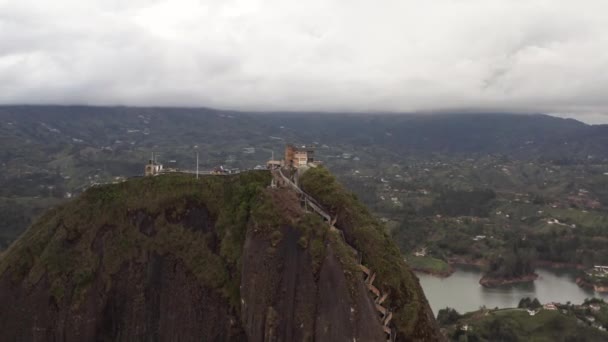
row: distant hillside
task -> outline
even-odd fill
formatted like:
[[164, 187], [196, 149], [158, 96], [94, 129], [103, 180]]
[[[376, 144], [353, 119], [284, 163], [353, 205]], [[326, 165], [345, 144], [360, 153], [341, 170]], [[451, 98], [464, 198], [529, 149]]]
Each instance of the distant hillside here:
[[[197, 181], [193, 176], [173, 175], [134, 179], [118, 184], [92, 187], [77, 198], [45, 213], [0, 258], [0, 321], [4, 322], [2, 334], [4, 340], [125, 341], [144, 340], [225, 341], [382, 341], [386, 339], [374, 305], [363, 282], [362, 275], [353, 266], [356, 262], [339, 238], [314, 214], [303, 212], [296, 194], [286, 189], [267, 189], [271, 174], [263, 171], [230, 176], [206, 176]], [[442, 340], [439, 331], [417, 279], [404, 263], [397, 249], [377, 223], [374, 229], [365, 228], [374, 220], [368, 213], [362, 212], [350, 220], [353, 230], [348, 233], [348, 239], [373, 241], [377, 252], [363, 248], [366, 258], [386, 280], [376, 282], [381, 289], [392, 291], [388, 304], [396, 309], [397, 340]], [[351, 200], [342, 204], [342, 210], [361, 209], [361, 205]], [[331, 187], [340, 199], [347, 194], [333, 181]], [[311, 174], [307, 181], [312, 184], [321, 181], [320, 175]]]
[[608, 318], [606, 302], [596, 299], [585, 300], [584, 305], [572, 304], [553, 304], [557, 309], [545, 309], [541, 306], [534, 308], [521, 307], [517, 308], [492, 309], [480, 308], [480, 310], [461, 315], [453, 309], [447, 308], [439, 311], [438, 318], [442, 326], [442, 330], [450, 341], [477, 341], [481, 342], [490, 341], [553, 341], [557, 342], [582, 341], [606, 341], [608, 337], [604, 327]]
[[84, 190], [94, 184], [114, 182], [116, 178], [141, 175], [143, 166], [153, 151], [167, 167], [193, 169], [198, 151], [201, 169], [210, 169], [222, 165], [231, 168], [248, 169], [265, 162], [274, 154], [279, 157], [286, 142], [311, 144], [317, 142], [319, 159], [325, 161], [339, 176], [352, 171], [352, 163], [335, 163], [343, 153], [356, 153], [361, 165], [386, 167], [394, 163], [408, 165], [412, 159], [450, 158], [456, 160], [466, 158], [482, 158], [490, 154], [499, 158], [516, 158], [526, 160], [542, 160], [558, 164], [585, 163], [608, 159], [608, 125], [590, 126], [576, 121], [541, 115], [485, 114], [388, 115], [382, 114], [258, 113], [223, 111], [205, 108], [166, 108], [59, 106], [0, 106], [0, 240], [0, 250], [4, 249], [44, 210]]
[[586, 158], [590, 155], [600, 158], [608, 158], [608, 125], [587, 125], [572, 119], [565, 119], [539, 114], [513, 114], [497, 113], [475, 114], [468, 113], [438, 114], [402, 114], [280, 113], [254, 113], [216, 110], [204, 108], [165, 108], [58, 106], [0, 106], [0, 135], [5, 143], [11, 142], [0, 151], [0, 161], [20, 155], [18, 150], [11, 153], [7, 148], [28, 145], [46, 145], [50, 151], [62, 150], [65, 145], [105, 147], [116, 147], [117, 151], [139, 147], [180, 148], [197, 144], [204, 153], [206, 148], [229, 143], [261, 144], [266, 146], [279, 140], [351, 145], [355, 147], [377, 146], [392, 149], [399, 148], [402, 153], [447, 153], [469, 155], [500, 153], [519, 158]]
[[379, 146], [406, 154], [450, 154], [465, 157], [482, 156], [486, 154], [504, 154], [514, 158], [536, 159], [586, 158], [590, 155], [600, 158], [608, 158], [608, 125], [587, 125], [572, 119], [564, 119], [538, 114], [522, 115], [497, 113], [475, 114], [454, 114], [401, 115], [363, 114], [316, 114], [272, 115], [268, 116], [304, 139], [362, 147]]

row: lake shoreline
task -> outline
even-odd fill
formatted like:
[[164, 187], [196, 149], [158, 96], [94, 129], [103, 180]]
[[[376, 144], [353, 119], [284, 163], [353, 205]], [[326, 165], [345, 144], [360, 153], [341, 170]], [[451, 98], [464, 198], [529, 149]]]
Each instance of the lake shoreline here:
[[539, 275], [535, 273], [531, 274], [521, 276], [509, 278], [499, 277], [484, 276], [479, 280], [479, 284], [485, 287], [496, 287], [500, 286], [534, 282], [535, 280], [539, 278]]
[[[431, 269], [419, 267], [411, 267], [414, 272], [428, 275], [442, 279], [448, 278], [453, 275], [455, 271], [455, 267], [461, 266], [474, 267], [481, 270], [489, 264], [485, 259], [470, 259], [463, 257], [453, 257], [447, 259], [446, 263], [449, 265], [449, 269], [445, 271], [439, 271]], [[535, 273], [513, 278], [495, 278], [482, 275], [479, 280], [479, 284], [487, 288], [528, 283], [534, 283], [539, 277], [538, 273]], [[553, 270], [581, 270], [585, 269], [585, 265], [574, 263], [567, 263], [541, 260], [534, 263], [535, 267]], [[593, 290], [598, 293], [608, 293], [608, 286], [597, 286], [591, 283], [585, 281], [579, 277], [574, 282], [581, 287]]]
[[439, 278], [447, 278], [451, 276], [455, 271], [451, 264], [448, 270], [446, 271], [437, 271], [429, 269], [416, 267], [411, 267], [412, 271], [419, 273], [425, 274]]
[[405, 260], [413, 271], [430, 275], [441, 278], [445, 278], [450, 276], [454, 272], [454, 268], [448, 263], [443, 260], [435, 258], [428, 256], [414, 256]]
[[[454, 272], [454, 268], [460, 265], [465, 266], [472, 266], [481, 269], [489, 264], [485, 259], [469, 259], [462, 257], [453, 257], [447, 259], [447, 263], [450, 267], [448, 271], [440, 272], [429, 269], [417, 267], [412, 267], [412, 271], [442, 278], [450, 277]], [[574, 263], [564, 263], [540, 260], [534, 263], [535, 267], [536, 267], [554, 270], [585, 270], [585, 265]], [[533, 275], [527, 275], [522, 278], [529, 278]], [[524, 280], [520, 282], [529, 282], [529, 280]], [[537, 276], [534, 280], [538, 278]], [[516, 281], [512, 283], [518, 282]]]
[[448, 258], [447, 263], [450, 265], [461, 265], [481, 267], [487, 266], [488, 262], [486, 260], [482, 259], [469, 259], [461, 257], [451, 257], [453, 258]]
[[553, 269], [570, 269], [583, 270], [587, 268], [584, 265], [575, 263], [568, 263], [558, 262], [546, 261], [540, 260], [542, 261], [537, 261], [534, 263], [535, 267], [541, 267]]
[[565, 303], [569, 301], [574, 303], [582, 302], [586, 299], [594, 297], [608, 299], [608, 293], [598, 293], [589, 288], [584, 288], [576, 284], [575, 280], [578, 275], [578, 271], [570, 269], [561, 269], [539, 268], [535, 271], [539, 276], [537, 280], [533, 282], [515, 284], [493, 287], [485, 287], [479, 284], [484, 272], [478, 267], [467, 265], [453, 265], [454, 273], [449, 277], [440, 277], [418, 272], [416, 273], [425, 294], [435, 313], [446, 307], [451, 307], [461, 312], [467, 312], [476, 310], [483, 306], [490, 308], [498, 307], [499, 308], [516, 307], [521, 299], [526, 297], [535, 298], [544, 303], [558, 302]]
[[576, 280], [576, 284], [581, 287], [584, 288], [590, 289], [597, 293], [604, 294], [608, 293], [608, 284], [595, 284], [586, 280], [582, 277], [578, 277]]

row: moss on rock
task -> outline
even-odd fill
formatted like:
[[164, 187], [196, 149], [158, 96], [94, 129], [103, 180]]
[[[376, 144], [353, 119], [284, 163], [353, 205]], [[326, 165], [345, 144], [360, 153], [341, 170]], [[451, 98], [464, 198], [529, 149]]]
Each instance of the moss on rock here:
[[[0, 275], [12, 270], [13, 277], [29, 286], [36, 284], [45, 276], [51, 285], [51, 293], [59, 304], [67, 291], [75, 291], [81, 297], [96, 276], [101, 276], [109, 289], [111, 284], [112, 275], [116, 273], [124, 263], [141, 261], [153, 252], [162, 255], [170, 254], [181, 260], [203, 285], [222, 292], [237, 309], [238, 303], [239, 265], [250, 213], [262, 195], [262, 189], [271, 181], [268, 172], [248, 172], [233, 176], [202, 177], [198, 180], [191, 176], [175, 174], [135, 179], [119, 184], [98, 186], [88, 190], [80, 197], [45, 214], [15, 242], [0, 260]], [[197, 208], [204, 208], [208, 214], [207, 220], [190, 229], [185, 221], [188, 212]], [[215, 226], [213, 230], [205, 231], [205, 225]]]

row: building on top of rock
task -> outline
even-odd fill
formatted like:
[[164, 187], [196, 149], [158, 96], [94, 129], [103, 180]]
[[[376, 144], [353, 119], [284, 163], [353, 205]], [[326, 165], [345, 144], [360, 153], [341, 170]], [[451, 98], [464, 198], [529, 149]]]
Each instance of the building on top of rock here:
[[291, 144], [286, 145], [285, 153], [284, 166], [289, 167], [297, 167], [306, 166], [312, 164], [318, 163], [314, 158], [315, 151], [313, 146], [307, 146], [297, 147]]
[[163, 165], [158, 163], [153, 159], [150, 159], [148, 163], [145, 167], [145, 176], [155, 176], [159, 174], [163, 171]]

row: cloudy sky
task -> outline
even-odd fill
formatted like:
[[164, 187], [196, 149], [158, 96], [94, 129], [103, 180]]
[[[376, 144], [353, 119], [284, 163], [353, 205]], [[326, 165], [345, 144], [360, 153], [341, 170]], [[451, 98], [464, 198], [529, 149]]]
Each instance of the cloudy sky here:
[[97, 104], [202, 106], [251, 110], [394, 111], [400, 112], [461, 110], [539, 111], [573, 117], [589, 122], [608, 122], [608, 2], [603, 0], [204, 0], [0, 0], [0, 104]]

